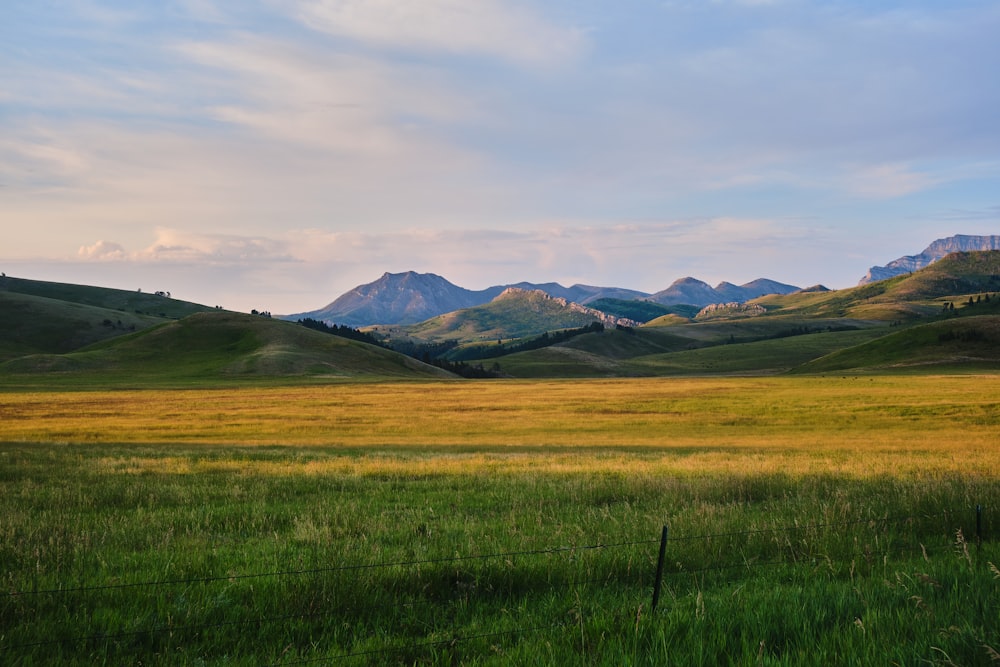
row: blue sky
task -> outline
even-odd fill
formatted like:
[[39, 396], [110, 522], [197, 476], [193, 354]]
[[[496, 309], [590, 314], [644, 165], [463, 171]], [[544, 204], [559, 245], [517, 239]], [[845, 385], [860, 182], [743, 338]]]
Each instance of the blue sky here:
[[781, 0], [126, 0], [11, 0], [0, 4], [0, 267], [9, 275], [154, 291], [211, 305], [287, 313], [319, 308], [351, 288], [390, 271], [435, 272], [468, 289], [521, 281], [578, 283], [657, 291], [683, 276], [740, 283], [763, 277], [799, 285], [853, 286], [867, 270], [955, 233], [1000, 235], [1000, 2], [874, 2]]

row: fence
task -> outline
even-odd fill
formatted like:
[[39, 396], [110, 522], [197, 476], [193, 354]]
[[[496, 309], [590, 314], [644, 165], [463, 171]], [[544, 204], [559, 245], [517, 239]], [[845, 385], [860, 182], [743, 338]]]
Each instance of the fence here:
[[[572, 625], [573, 606], [566, 610], [565, 599], [574, 599], [577, 606], [583, 593], [649, 608], [652, 616], [661, 606], [664, 580], [682, 588], [685, 579], [706, 587], [768, 567], [798, 567], [807, 563], [850, 563], [850, 568], [883, 565], [891, 558], [927, 558], [934, 552], [982, 545], [984, 534], [982, 506], [973, 511], [944, 511], [933, 514], [875, 518], [693, 535], [662, 528], [659, 538], [554, 546], [549, 548], [380, 563], [360, 563], [256, 573], [240, 573], [150, 581], [10, 591], [0, 611], [0, 662], [12, 664], [25, 655], [163, 652], [190, 637], [293, 625], [295, 630], [270, 634], [294, 638], [303, 627], [314, 637], [332, 631], [338, 644], [362, 647], [316, 658], [277, 655], [271, 664], [292, 665], [404, 654], [411, 655], [472, 642], [511, 640], [524, 635], [558, 631]], [[553, 610], [563, 609], [562, 620], [460, 634], [451, 631], [448, 620], [464, 619], [469, 606], [523, 605], [541, 599]], [[204, 618], [200, 623], [177, 622], [170, 613], [197, 586], [205, 590], [190, 597], [203, 601], [225, 597], [230, 603], [189, 615]], [[423, 618], [426, 641], [394, 641], [385, 628], [412, 622]], [[116, 608], [132, 604], [139, 593], [148, 595], [147, 613], [138, 618], [116, 615]], [[294, 600], [295, 612], [262, 614], [269, 604], [280, 604], [282, 595]], [[370, 628], [376, 636], [360, 641], [353, 625]], [[204, 591], [220, 584], [227, 588], [215, 598]]]

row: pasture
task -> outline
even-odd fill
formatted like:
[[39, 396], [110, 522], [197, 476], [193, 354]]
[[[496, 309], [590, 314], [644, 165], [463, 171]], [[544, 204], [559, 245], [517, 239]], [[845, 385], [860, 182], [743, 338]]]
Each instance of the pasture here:
[[[1000, 553], [991, 535], [1000, 498], [1000, 376], [836, 377], [364, 383], [159, 390], [0, 392], [0, 558], [4, 587], [0, 605], [0, 661], [4, 664], [552, 664], [665, 665], [995, 664], [1000, 657]], [[669, 526], [659, 606], [650, 609], [663, 525]]]

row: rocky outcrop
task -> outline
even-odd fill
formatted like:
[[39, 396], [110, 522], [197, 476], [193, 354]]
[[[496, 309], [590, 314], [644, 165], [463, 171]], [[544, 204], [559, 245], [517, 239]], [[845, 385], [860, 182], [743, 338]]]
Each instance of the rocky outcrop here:
[[735, 317], [754, 317], [766, 314], [766, 309], [762, 306], [757, 304], [730, 302], [728, 303], [711, 304], [705, 307], [695, 316], [694, 320], [701, 320], [722, 317], [730, 318]]
[[1000, 235], [983, 236], [957, 235], [937, 240], [932, 243], [920, 254], [901, 257], [883, 266], [877, 266], [871, 267], [866, 275], [858, 282], [859, 286], [922, 269], [954, 252], [962, 252], [992, 250], [1000, 250]]
[[632, 328], [640, 326], [639, 322], [626, 318], [621, 318], [568, 300], [562, 297], [554, 297], [541, 290], [533, 290], [516, 287], [509, 287], [494, 299], [499, 300], [511, 298], [526, 299], [533, 299], [551, 303], [570, 311], [586, 315], [593, 318], [608, 327], [622, 326]]

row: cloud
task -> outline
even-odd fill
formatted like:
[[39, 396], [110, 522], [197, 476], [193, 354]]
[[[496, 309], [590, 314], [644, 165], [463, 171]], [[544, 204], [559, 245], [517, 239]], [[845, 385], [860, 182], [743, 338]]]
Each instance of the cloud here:
[[217, 120], [242, 126], [269, 137], [317, 150], [324, 150], [345, 156], [398, 157], [401, 152], [431, 151], [439, 157], [444, 151], [425, 130], [435, 125], [465, 122], [482, 113], [465, 97], [457, 93], [437, 73], [428, 68], [333, 52], [320, 48], [309, 50], [274, 41], [246, 37], [232, 41], [192, 42], [178, 45], [175, 50], [191, 61], [223, 76], [222, 90], [206, 76], [206, 85], [215, 85], [215, 96], [229, 98], [228, 103], [207, 105], [206, 110]]
[[156, 240], [145, 249], [129, 252], [120, 243], [101, 240], [92, 245], [81, 247], [77, 255], [84, 260], [125, 260], [136, 263], [158, 263], [236, 265], [250, 266], [262, 262], [272, 263], [295, 261], [288, 253], [288, 244], [284, 241], [267, 238], [217, 234], [204, 234], [175, 229], [159, 228], [155, 230]]
[[120, 260], [128, 258], [125, 248], [120, 244], [103, 240], [99, 240], [93, 245], [81, 247], [78, 252], [78, 256], [84, 259], [93, 260]]
[[[132, 252], [116, 242], [102, 241], [83, 247], [75, 260], [67, 260], [60, 274], [51, 265], [52, 279], [94, 283], [170, 290], [178, 298], [239, 309], [263, 308], [276, 313], [304, 312], [322, 306], [356, 286], [373, 281], [384, 272], [433, 272], [471, 290], [523, 281], [614, 286], [654, 292], [665, 288], [678, 278], [690, 275], [713, 284], [725, 280], [739, 284], [762, 276], [794, 284], [853, 284], [872, 261], [860, 260], [857, 267], [844, 266], [845, 246], [807, 220], [719, 218], [654, 221], [628, 221], [604, 227], [563, 221], [543, 221], [514, 228], [448, 229], [415, 228], [391, 231], [334, 231], [312, 228], [293, 229], [270, 235], [207, 234], [166, 228], [156, 229], [154, 242]], [[6, 262], [7, 272], [24, 265]]]
[[[650, 3], [544, 3], [537, 0], [267, 0], [242, 4], [203, 0], [132, 4], [88, 2], [16, 3], [4, 11], [11, 27], [0, 74], [0, 218], [6, 222], [3, 252], [19, 258], [68, 254], [91, 270], [134, 270], [172, 272], [219, 269], [195, 289], [219, 286], [221, 269], [286, 286], [285, 294], [336, 293], [390, 270], [432, 270], [472, 286], [520, 279], [584, 280], [659, 290], [681, 274], [738, 281], [783, 267], [814, 282], [837, 279], [812, 273], [833, 252], [874, 252], [858, 237], [886, 239], [892, 250], [860, 261], [843, 284], [853, 284], [866, 267], [923, 248], [952, 210], [989, 211], [996, 201], [1000, 139], [995, 120], [1000, 94], [995, 78], [1000, 9], [995, 3], [826, 3], [680, 0]], [[916, 230], [917, 199], [920, 211], [944, 211]]]
[[299, 0], [290, 4], [298, 18], [311, 28], [333, 35], [385, 47], [462, 55], [481, 55], [527, 65], [553, 65], [571, 60], [579, 54], [586, 40], [581, 29], [560, 26], [547, 21], [525, 3], [506, 0], [421, 0], [417, 2], [400, 2], [396, 0]]

